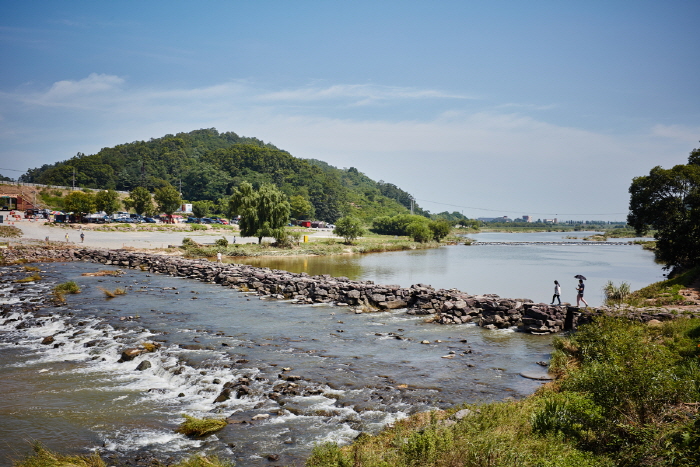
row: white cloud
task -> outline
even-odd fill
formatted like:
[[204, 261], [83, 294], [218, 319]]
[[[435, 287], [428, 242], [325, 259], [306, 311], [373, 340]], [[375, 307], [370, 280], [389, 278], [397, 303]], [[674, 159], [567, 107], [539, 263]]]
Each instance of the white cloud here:
[[[82, 80], [56, 82], [47, 92], [0, 94], [6, 121], [0, 121], [0, 138], [6, 148], [3, 155], [33, 167], [71, 157], [75, 152], [94, 153], [103, 147], [179, 132], [212, 127], [262, 139], [303, 158], [317, 158], [339, 167], [355, 167], [372, 177], [394, 183], [423, 200], [520, 212], [582, 213], [616, 213], [613, 218], [620, 220], [628, 202], [627, 189], [632, 178], [645, 173], [655, 165], [671, 166], [683, 162], [699, 133], [697, 129], [663, 124], [632, 134], [603, 133], [541, 121], [522, 107], [519, 112], [494, 110], [468, 111], [462, 105], [466, 96], [452, 96], [437, 91], [373, 85], [341, 85], [280, 91], [263, 90], [241, 80], [200, 88], [166, 89], [135, 88], [123, 77], [93, 74]], [[379, 105], [360, 118], [336, 106], [336, 98], [351, 101], [397, 99], [420, 101], [432, 98], [444, 100], [452, 110], [424, 111], [420, 118], [408, 119]], [[443, 211], [443, 206], [422, 204], [432, 211]], [[484, 213], [464, 211], [471, 216]]]
[[451, 94], [436, 90], [361, 84], [363, 85], [334, 85], [326, 87], [310, 87], [265, 93], [257, 97], [261, 100], [272, 101], [316, 101], [338, 99], [349, 99], [364, 103], [383, 100], [422, 99], [472, 99], [466, 95]]
[[663, 125], [659, 124], [654, 126], [652, 129], [652, 133], [656, 136], [673, 139], [693, 144], [697, 143], [700, 136], [700, 127], [692, 127], [681, 125]]

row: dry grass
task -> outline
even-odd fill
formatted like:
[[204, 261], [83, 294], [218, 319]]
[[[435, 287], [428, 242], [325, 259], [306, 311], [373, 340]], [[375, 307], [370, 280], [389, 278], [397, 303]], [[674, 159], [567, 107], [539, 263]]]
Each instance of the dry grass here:
[[95, 272], [82, 273], [81, 275], [84, 276], [94, 277], [111, 276], [120, 276], [124, 274], [123, 270], [102, 270]]
[[117, 288], [112, 291], [102, 287], [98, 287], [105, 295], [108, 298], [114, 298], [118, 295], [124, 295], [126, 294], [126, 290], [122, 288]]

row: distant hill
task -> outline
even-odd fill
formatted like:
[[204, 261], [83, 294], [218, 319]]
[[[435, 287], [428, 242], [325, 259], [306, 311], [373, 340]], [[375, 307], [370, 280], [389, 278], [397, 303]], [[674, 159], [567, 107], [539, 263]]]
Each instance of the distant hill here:
[[[313, 205], [316, 219], [333, 222], [344, 215], [353, 214], [368, 220], [378, 216], [405, 213], [410, 209], [410, 194], [392, 184], [373, 181], [355, 168], [339, 169], [317, 160], [296, 158], [289, 153], [259, 139], [240, 136], [232, 132], [219, 133], [215, 128], [197, 130], [187, 133], [169, 134], [160, 138], [123, 144], [110, 148], [104, 148], [94, 155], [78, 154], [70, 159], [30, 170], [20, 177], [20, 181], [50, 185], [72, 186], [74, 175], [76, 186], [98, 189], [112, 189], [128, 191], [138, 186], [144, 186], [151, 190], [169, 184], [181, 189], [184, 199], [189, 201], [208, 200], [216, 201], [230, 195], [233, 189], [245, 180], [256, 186], [266, 183], [272, 183], [289, 196], [300, 195]], [[416, 213], [429, 214], [415, 206]]]

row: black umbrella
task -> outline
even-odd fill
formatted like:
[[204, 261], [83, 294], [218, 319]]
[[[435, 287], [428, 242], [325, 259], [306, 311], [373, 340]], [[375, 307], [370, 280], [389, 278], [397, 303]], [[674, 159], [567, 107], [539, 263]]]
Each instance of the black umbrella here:
[[587, 278], [582, 275], [576, 275], [574, 276], [576, 279], [587, 280], [585, 279]]

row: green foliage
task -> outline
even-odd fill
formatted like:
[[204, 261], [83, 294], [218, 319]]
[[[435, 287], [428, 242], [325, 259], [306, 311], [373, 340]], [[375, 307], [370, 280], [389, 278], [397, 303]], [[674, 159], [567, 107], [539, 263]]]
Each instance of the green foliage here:
[[157, 204], [158, 210], [168, 215], [170, 215], [178, 209], [181, 204], [182, 200], [178, 191], [171, 184], [161, 188], [156, 188], [154, 198]]
[[221, 247], [225, 248], [228, 247], [229, 243], [229, 241], [224, 237], [223, 237], [220, 239], [215, 240], [215, 245]]
[[[588, 410], [601, 414], [602, 418], [591, 424], [582, 423], [582, 429], [594, 428], [596, 441], [588, 447], [594, 451], [624, 459], [632, 465], [647, 465], [649, 456], [653, 456], [664, 436], [666, 417], [678, 403], [696, 403], [700, 398], [696, 381], [700, 380], [697, 341], [700, 336], [700, 326], [692, 320], [678, 320], [660, 327], [651, 327], [644, 324], [616, 318], [601, 318], [592, 324], [583, 326], [570, 339], [557, 339], [554, 344], [556, 349], [575, 362], [564, 370], [566, 375], [560, 385], [562, 391], [584, 397], [592, 402]], [[654, 465], [672, 465], [658, 462]]]
[[608, 281], [604, 287], [603, 286], [603, 291], [606, 305], [611, 305], [624, 303], [631, 293], [630, 287], [629, 283], [623, 281], [619, 286], [615, 286], [612, 281]]
[[339, 219], [333, 232], [336, 235], [342, 236], [347, 244], [351, 242], [366, 233], [360, 220], [351, 216], [347, 216]]
[[121, 206], [121, 203], [119, 199], [119, 195], [116, 191], [112, 190], [103, 190], [96, 193], [95, 198], [96, 211], [104, 211], [107, 215], [111, 215], [119, 210]]
[[[103, 149], [95, 155], [78, 154], [69, 160], [28, 170], [20, 179], [25, 182], [71, 186], [74, 172], [76, 181], [79, 186], [102, 190], [109, 188], [127, 191], [140, 187], [150, 191], [170, 185], [181, 187], [183, 196], [191, 201], [216, 200], [228, 197], [244, 180], [251, 183], [256, 189], [265, 184], [272, 184], [289, 197], [298, 196], [312, 206], [293, 203], [294, 215], [332, 222], [349, 213], [364, 220], [384, 215], [393, 215], [406, 212], [410, 205], [410, 195], [392, 184], [373, 181], [356, 169], [338, 169], [320, 161], [298, 159], [288, 153], [258, 139], [239, 136], [233, 132], [219, 133], [214, 127], [125, 144]], [[416, 212], [424, 212], [415, 205]]]
[[447, 220], [432, 220], [428, 225], [429, 228], [432, 234], [432, 239], [437, 242], [441, 241], [441, 240], [449, 235], [451, 231], [452, 227], [452, 223]]
[[124, 204], [127, 209], [133, 209], [137, 214], [142, 215], [146, 214], [147, 215], [153, 213], [154, 209], [153, 199], [150, 192], [144, 187], [139, 186], [131, 190], [128, 198], [124, 200]]
[[294, 219], [313, 219], [315, 216], [315, 210], [312, 204], [304, 197], [300, 195], [294, 195], [289, 198], [290, 208], [290, 216]]
[[408, 226], [412, 223], [427, 223], [428, 219], [422, 216], [407, 214], [400, 214], [395, 216], [384, 216], [374, 219], [372, 228], [370, 230], [375, 233], [386, 235], [395, 235], [406, 236], [410, 235], [408, 231]]
[[542, 435], [551, 434], [560, 434], [578, 443], [588, 444], [596, 442], [595, 433], [596, 429], [603, 421], [602, 408], [594, 403], [587, 395], [573, 392], [566, 392], [562, 393], [546, 393], [538, 403], [539, 408], [533, 414], [531, 420], [533, 431]]
[[214, 202], [207, 200], [201, 201], [196, 201], [192, 203], [192, 208], [194, 216], [198, 218], [209, 217], [214, 208]]
[[657, 166], [650, 171], [649, 175], [634, 178], [630, 187], [630, 211], [628, 222], [640, 236], [652, 227], [657, 230], [655, 237], [657, 241], [656, 250], [657, 258], [667, 266], [684, 268], [696, 266], [700, 263], [700, 149], [693, 149], [687, 165], [677, 165], [667, 170]]
[[235, 189], [230, 201], [230, 211], [242, 217], [239, 223], [242, 236], [251, 236], [258, 237], [258, 243], [262, 243], [262, 238], [266, 236], [272, 237], [280, 242], [286, 234], [283, 227], [289, 222], [290, 207], [285, 195], [271, 185], [263, 185], [257, 192], [249, 182], [243, 182], [239, 187]]
[[95, 195], [89, 193], [85, 193], [81, 191], [73, 191], [64, 197], [64, 206], [66, 210], [81, 215], [85, 215], [94, 212], [96, 208], [96, 202]]
[[226, 419], [216, 419], [212, 418], [208, 419], [202, 419], [183, 414], [185, 421], [177, 428], [176, 432], [189, 436], [193, 436], [200, 437], [205, 436], [220, 430], [227, 425]]
[[433, 235], [428, 222], [426, 218], [425, 220], [415, 221], [409, 224], [406, 228], [406, 233], [415, 241], [421, 243], [425, 243], [431, 240]]
[[81, 292], [81, 290], [77, 283], [73, 281], [70, 281], [56, 285], [53, 289], [53, 293], [56, 298], [60, 301], [65, 301], [65, 294], [76, 294]]

